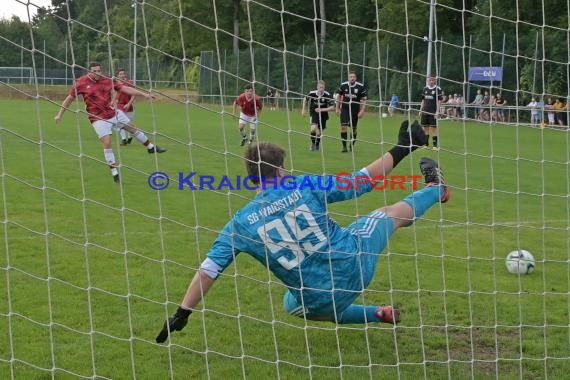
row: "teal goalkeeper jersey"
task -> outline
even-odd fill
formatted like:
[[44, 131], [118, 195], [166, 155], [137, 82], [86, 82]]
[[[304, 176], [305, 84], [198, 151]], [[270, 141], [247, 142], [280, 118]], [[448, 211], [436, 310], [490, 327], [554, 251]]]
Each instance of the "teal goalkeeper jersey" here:
[[327, 215], [327, 204], [354, 198], [372, 190], [372, 185], [359, 183], [358, 189], [354, 188], [359, 176], [366, 176], [361, 172], [356, 172], [341, 178], [313, 176], [299, 176], [289, 183], [287, 189], [270, 185], [268, 189], [261, 192], [243, 208], [238, 211], [222, 230], [208, 253], [208, 257], [225, 270], [240, 252], [248, 253], [265, 266], [297, 296], [302, 288], [305, 301], [309, 302], [311, 293], [317, 297], [322, 291], [329, 292], [333, 289], [356, 291], [362, 290], [370, 280], [363, 280], [358, 263], [359, 246], [357, 237], [349, 230], [342, 227]]

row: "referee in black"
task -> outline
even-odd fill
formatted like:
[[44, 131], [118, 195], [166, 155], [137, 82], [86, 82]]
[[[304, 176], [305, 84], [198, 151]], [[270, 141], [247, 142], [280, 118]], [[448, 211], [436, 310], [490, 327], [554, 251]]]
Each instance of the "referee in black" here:
[[342, 83], [337, 91], [336, 115], [340, 115], [341, 133], [342, 146], [343, 146], [342, 152], [347, 152], [348, 128], [350, 125], [352, 134], [350, 149], [355, 144], [357, 135], [357, 129], [358, 119], [362, 117], [365, 111], [367, 99], [367, 90], [363, 83], [357, 81], [357, 75], [355, 71], [350, 71], [348, 77], [348, 81]]
[[437, 84], [437, 78], [433, 75], [428, 75], [427, 84], [422, 90], [419, 114], [421, 120], [421, 124], [427, 137], [426, 141], [427, 143], [426, 147], [429, 147], [429, 135], [431, 132], [433, 143], [433, 150], [439, 150], [438, 141], [437, 116], [441, 107], [443, 98], [443, 91]]

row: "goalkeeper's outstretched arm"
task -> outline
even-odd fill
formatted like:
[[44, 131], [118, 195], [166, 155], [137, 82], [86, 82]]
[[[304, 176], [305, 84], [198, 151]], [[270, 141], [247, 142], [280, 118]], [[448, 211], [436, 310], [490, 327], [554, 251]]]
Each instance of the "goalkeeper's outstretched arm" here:
[[185, 295], [180, 306], [189, 310], [194, 308], [202, 299], [213, 285], [215, 281], [205, 270], [201, 269], [195, 274], [193, 279], [188, 287]]
[[192, 310], [202, 299], [207, 293], [216, 280], [210, 276], [206, 270], [200, 269], [195, 275], [187, 289], [186, 293], [181, 304], [175, 314], [166, 321], [162, 329], [156, 338], [156, 343], [161, 343], [165, 342], [171, 332], [182, 330], [188, 322], [188, 318], [192, 312]]

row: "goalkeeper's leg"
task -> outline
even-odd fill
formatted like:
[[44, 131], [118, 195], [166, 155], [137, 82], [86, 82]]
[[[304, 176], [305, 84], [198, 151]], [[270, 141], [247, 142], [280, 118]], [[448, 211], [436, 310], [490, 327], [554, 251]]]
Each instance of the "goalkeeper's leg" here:
[[355, 324], [376, 323], [381, 322], [394, 324], [400, 322], [400, 313], [397, 307], [389, 305], [371, 306], [352, 304], [345, 308], [340, 312], [325, 312], [321, 314], [299, 304], [290, 291], [287, 291], [284, 297], [284, 307], [288, 314], [302, 318], [315, 321], [322, 321], [335, 322], [339, 324]]
[[377, 176], [386, 176], [408, 155], [413, 151], [424, 144], [427, 138], [424, 133], [420, 125], [415, 121], [409, 127], [409, 122], [406, 120], [401, 124], [396, 145], [381, 157], [373, 162], [366, 166], [365, 170], [370, 177], [373, 178]]
[[426, 187], [420, 190], [414, 192], [396, 204], [382, 208], [378, 210], [385, 213], [392, 219], [394, 232], [397, 228], [408, 226], [412, 224], [414, 220], [420, 217], [430, 208], [438, 202], [445, 203], [450, 199], [451, 194], [449, 189], [445, 182], [443, 173], [435, 161], [427, 157], [423, 157], [420, 161], [420, 169], [424, 177]]
[[400, 312], [397, 306], [388, 305], [376, 306], [368, 306], [356, 304], [352, 304], [347, 308], [337, 315], [337, 323], [342, 324], [359, 324], [375, 322], [380, 322], [394, 324], [400, 322]]
[[364, 277], [365, 286], [371, 281], [379, 254], [383, 251], [392, 235], [398, 228], [411, 225], [416, 219], [420, 217], [430, 208], [438, 202], [445, 203], [450, 199], [450, 191], [445, 183], [443, 175], [436, 162], [429, 158], [425, 157], [420, 160], [420, 168], [426, 183], [426, 187], [411, 194], [401, 201], [389, 206], [382, 207], [358, 219], [347, 227], [353, 235], [358, 236], [361, 245], [360, 249], [361, 253], [360, 259]]

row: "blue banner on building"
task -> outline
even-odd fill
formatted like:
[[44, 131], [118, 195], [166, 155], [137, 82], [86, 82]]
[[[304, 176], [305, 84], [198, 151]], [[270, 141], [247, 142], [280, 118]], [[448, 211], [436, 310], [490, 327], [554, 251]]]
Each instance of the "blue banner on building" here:
[[469, 81], [502, 81], [503, 67], [470, 67], [469, 70], [468, 77]]

